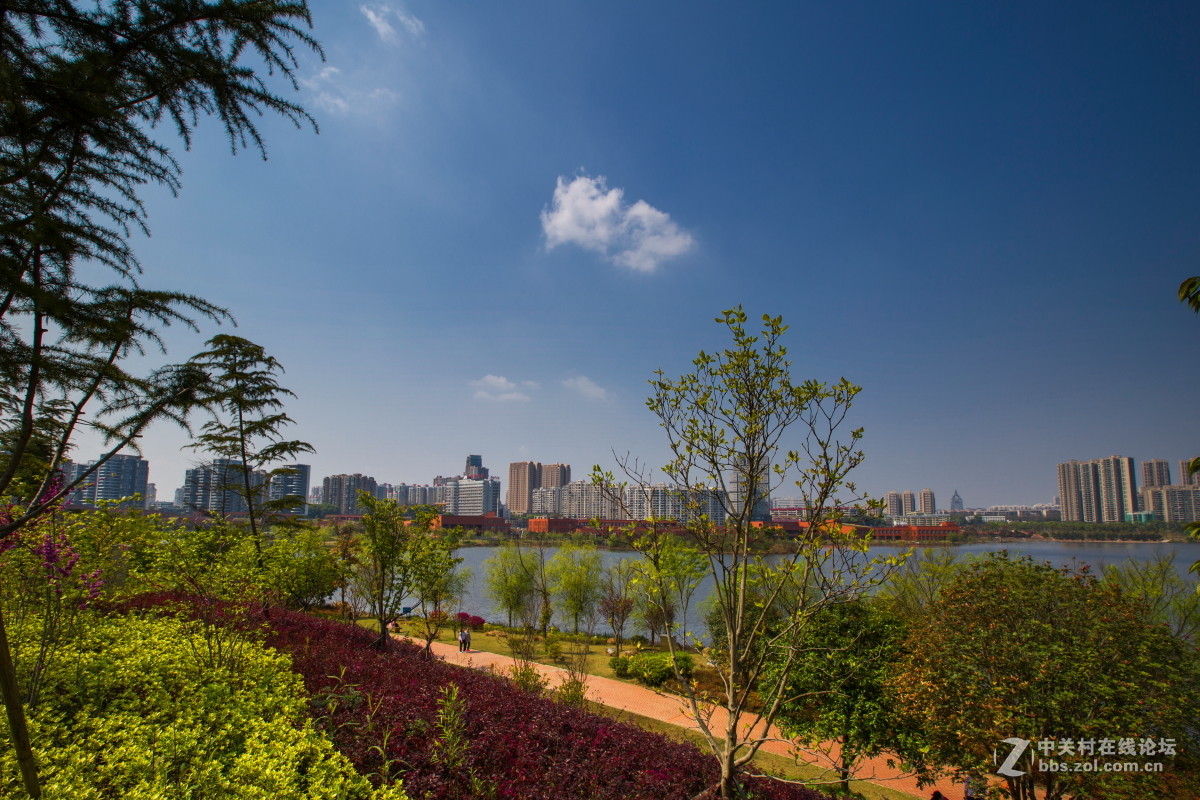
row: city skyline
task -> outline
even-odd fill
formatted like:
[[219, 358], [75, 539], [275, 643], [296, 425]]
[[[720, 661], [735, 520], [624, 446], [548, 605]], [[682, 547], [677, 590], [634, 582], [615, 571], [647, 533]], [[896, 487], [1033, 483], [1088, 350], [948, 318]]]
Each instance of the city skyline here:
[[[1148, 489], [1165, 486], [1200, 486], [1200, 476], [1188, 476], [1185, 469], [1190, 459], [1175, 460], [1152, 458], [1142, 460], [1126, 457], [1112, 456], [1081, 461], [1077, 459], [1058, 464], [1058, 483], [1055, 494], [1044, 500], [989, 503], [967, 503], [955, 488], [948, 506], [937, 504], [937, 490], [926, 487], [919, 491], [893, 489], [872, 494], [872, 498], [883, 502], [883, 513], [895, 516], [962, 510], [1056, 505], [1055, 500], [1064, 494], [1064, 467], [1108, 462], [1118, 458], [1129, 465], [1124, 467], [1125, 479], [1132, 483], [1132, 492], [1139, 495]], [[497, 476], [487, 477], [492, 468], [487, 467], [481, 455], [470, 455], [462, 475], [448, 477], [438, 474], [427, 480], [386, 480], [367, 473], [334, 473], [323, 478], [326, 487], [331, 480], [353, 480], [365, 482], [338, 491], [339, 499], [332, 502], [339, 507], [339, 513], [351, 513], [347, 507], [354, 505], [353, 494], [360, 487], [373, 492], [377, 486], [400, 486], [425, 489], [460, 479], [500, 482], [491, 500], [482, 500], [483, 508], [492, 508], [498, 503], [512, 514], [528, 513], [512, 506], [513, 491], [528, 492], [530, 512], [534, 506], [533, 498], [537, 488], [563, 486], [572, 481], [571, 465], [561, 463], [511, 462], [502, 470], [509, 478], [503, 481]], [[309, 499], [308, 487], [312, 476], [322, 475], [309, 464], [288, 464], [283, 466], [298, 468], [295, 474], [275, 476], [272, 480], [271, 499], [290, 493]], [[179, 492], [186, 494], [193, 475], [201, 472], [206, 462], [197, 462], [197, 466], [188, 468], [181, 486], [174, 493], [167, 491], [160, 496], [160, 501]], [[788, 494], [789, 484], [774, 488], [770, 501], [791, 503], [797, 500]], [[133, 457], [120, 454], [110, 469], [122, 469]], [[140, 477], [144, 484], [150, 472], [148, 463], [143, 460]], [[1063, 512], [1085, 521], [1083, 513], [1075, 511], [1073, 506]], [[1119, 516], [1126, 512], [1124, 505], [1138, 505], [1123, 500]], [[511, 481], [517, 472], [523, 472], [515, 487]], [[419, 499], [407, 501], [422, 505], [427, 500]], [[111, 489], [103, 496], [116, 498]], [[545, 484], [542, 479], [542, 469], [547, 469]], [[322, 487], [314, 482], [314, 491]], [[1094, 512], [1095, 521], [1102, 521]], [[1093, 483], [1100, 479], [1092, 475]]]
[[[152, 238], [134, 238], [146, 286], [194, 293], [232, 310], [244, 335], [283, 363], [294, 435], [315, 445], [314, 473], [365, 472], [393, 482], [456, 472], [468, 452], [497, 464], [535, 460], [616, 467], [610, 449], [655, 466], [669, 461], [661, 430], [644, 405], [653, 371], [686, 374], [696, 353], [728, 344], [713, 317], [731, 306], [785, 317], [796, 380], [846, 378], [863, 386], [847, 425], [864, 427], [867, 459], [853, 478], [874, 496], [904, 484], [958, 492], [972, 506], [1044, 502], [1055, 494], [1054, 464], [1116, 452], [1173, 461], [1184, 457], [1200, 379], [1166, 348], [1199, 341], [1200, 319], [1175, 299], [1176, 287], [1200, 265], [1200, 97], [1200, 6], [1170, 2], [1143, 8], [1068, 3], [1042, 7], [943, 3], [925, 6], [729, 8], [701, 1], [685, 14], [658, 4], [536, 5], [520, 16], [499, 5], [464, 6], [418, 1], [357, 6], [317, 0], [311, 10], [328, 61], [303, 56], [298, 95], [320, 124], [319, 136], [268, 118], [262, 125], [271, 160], [231, 154], [203, 120], [191, 151], [166, 136], [184, 171], [178, 198], [160, 186], [144, 192]], [[164, 497], [196, 459], [179, 433], [155, 427], [141, 441]], [[171, 359], [186, 360], [216, 331], [167, 330]]]

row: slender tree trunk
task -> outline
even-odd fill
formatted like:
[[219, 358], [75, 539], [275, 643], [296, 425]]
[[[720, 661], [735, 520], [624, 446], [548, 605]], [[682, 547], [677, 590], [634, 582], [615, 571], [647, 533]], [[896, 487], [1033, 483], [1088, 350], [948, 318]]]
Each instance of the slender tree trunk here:
[[840, 761], [839, 771], [841, 792], [848, 796], [850, 793], [850, 787], [851, 761], [847, 751], [847, 745], [848, 737], [844, 734], [841, 738]]
[[29, 796], [35, 800], [42, 796], [37, 770], [36, 762], [28, 733], [25, 714], [17, 682], [15, 670], [2, 613], [0, 613], [0, 690], [7, 715], [8, 724], [24, 787]]

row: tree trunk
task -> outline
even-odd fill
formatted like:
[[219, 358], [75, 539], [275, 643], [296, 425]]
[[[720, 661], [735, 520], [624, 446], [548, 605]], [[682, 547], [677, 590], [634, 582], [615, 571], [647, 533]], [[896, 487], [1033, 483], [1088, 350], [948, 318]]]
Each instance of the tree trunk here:
[[0, 613], [0, 690], [7, 715], [10, 732], [24, 787], [29, 796], [35, 800], [41, 797], [41, 792], [36, 763], [27, 729], [25, 714], [17, 682], [15, 670], [2, 613]]
[[843, 794], [850, 796], [850, 788], [851, 760], [847, 752], [847, 735], [841, 736], [840, 763], [839, 770], [840, 780], [839, 784]]

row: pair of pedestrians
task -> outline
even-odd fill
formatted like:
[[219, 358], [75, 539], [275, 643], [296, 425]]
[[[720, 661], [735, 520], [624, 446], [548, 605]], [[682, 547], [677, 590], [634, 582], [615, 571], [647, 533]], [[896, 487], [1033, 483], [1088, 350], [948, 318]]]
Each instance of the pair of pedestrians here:
[[470, 652], [471, 638], [470, 630], [464, 627], [458, 632], [459, 652]]

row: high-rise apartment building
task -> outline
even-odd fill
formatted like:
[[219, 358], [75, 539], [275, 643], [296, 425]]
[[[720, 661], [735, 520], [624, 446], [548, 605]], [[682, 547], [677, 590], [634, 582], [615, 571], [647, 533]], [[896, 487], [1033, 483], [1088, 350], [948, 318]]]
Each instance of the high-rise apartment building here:
[[568, 464], [559, 464], [543, 464], [541, 470], [541, 488], [552, 488], [566, 485], [571, 483], [571, 466]]
[[1171, 485], [1169, 463], [1162, 459], [1147, 459], [1142, 462], [1142, 489], [1147, 489]]
[[500, 509], [500, 482], [498, 478], [475, 479], [458, 478], [447, 481], [441, 488], [442, 494], [438, 501], [442, 505], [443, 513], [450, 514], [480, 516], [486, 514], [498, 514]]
[[557, 488], [563, 495], [561, 502], [563, 516], [580, 519], [601, 518], [607, 519], [622, 518], [624, 514], [622, 503], [612, 497], [600, 487], [593, 484], [589, 481], [574, 481]]
[[1087, 461], [1071, 461], [1058, 464], [1058, 478], [1063, 520], [1090, 522], [1123, 522], [1127, 513], [1132, 514], [1138, 510], [1133, 458], [1111, 456]]
[[542, 466], [539, 462], [526, 461], [511, 463], [509, 467], [507, 498], [508, 513], [515, 515], [526, 515], [532, 512], [533, 491], [542, 487]]
[[1189, 475], [1189, 468], [1190, 460], [1182, 460], [1178, 462], [1179, 472], [1179, 477], [1177, 485], [1189, 486], [1200, 486], [1200, 471], [1194, 475]]
[[365, 491], [374, 496], [377, 488], [377, 481], [372, 477], [359, 474], [340, 474], [324, 478], [322, 495], [324, 503], [336, 506], [339, 515], [356, 515], [364, 513], [359, 503], [357, 491]]
[[[145, 508], [147, 503], [149, 462], [135, 455], [117, 454], [98, 466], [66, 499], [69, 504], [96, 507], [100, 501], [111, 502], [130, 498], [119, 505], [123, 507]], [[61, 468], [64, 480], [68, 485], [96, 465], [96, 461], [77, 463], [68, 460], [63, 462]], [[131, 499], [136, 495], [139, 499]]]
[[672, 520], [684, 523], [698, 522], [702, 516], [712, 524], [722, 524], [725, 520], [725, 510], [720, 491], [716, 489], [697, 489], [689, 490], [663, 483], [649, 486], [628, 486], [622, 494], [623, 516], [638, 520], [654, 519], [661, 520]]
[[[182, 505], [186, 510], [219, 515], [245, 513], [248, 509], [244, 496], [245, 473], [241, 461], [232, 459], [219, 458], [186, 471], [182, 495]], [[251, 489], [261, 486], [266, 479], [265, 473], [253, 472], [250, 476]]]
[[916, 495], [911, 491], [904, 491], [901, 496], [901, 502], [903, 515], [907, 516], [916, 513]]
[[298, 497], [297, 510], [301, 510], [309, 495], [311, 470], [311, 466], [306, 464], [293, 464], [286, 467], [289, 472], [271, 475], [269, 491], [269, 500], [277, 501], [290, 496]]
[[918, 506], [917, 513], [924, 515], [928, 515], [935, 514], [937, 510], [934, 491], [928, 487], [920, 491], [918, 498]]
[[1200, 520], [1200, 486], [1167, 485], [1163, 486], [1144, 488], [1142, 494], [1144, 501], [1144, 510], [1153, 514], [1156, 520], [1167, 522], [1189, 523]]
[[952, 497], [950, 509], [951, 512], [960, 512], [965, 510], [963, 500], [956, 489]]
[[890, 517], [898, 517], [904, 514], [902, 499], [900, 493], [896, 491], [890, 491], [886, 496], [886, 502], [885, 507], [886, 515]]

